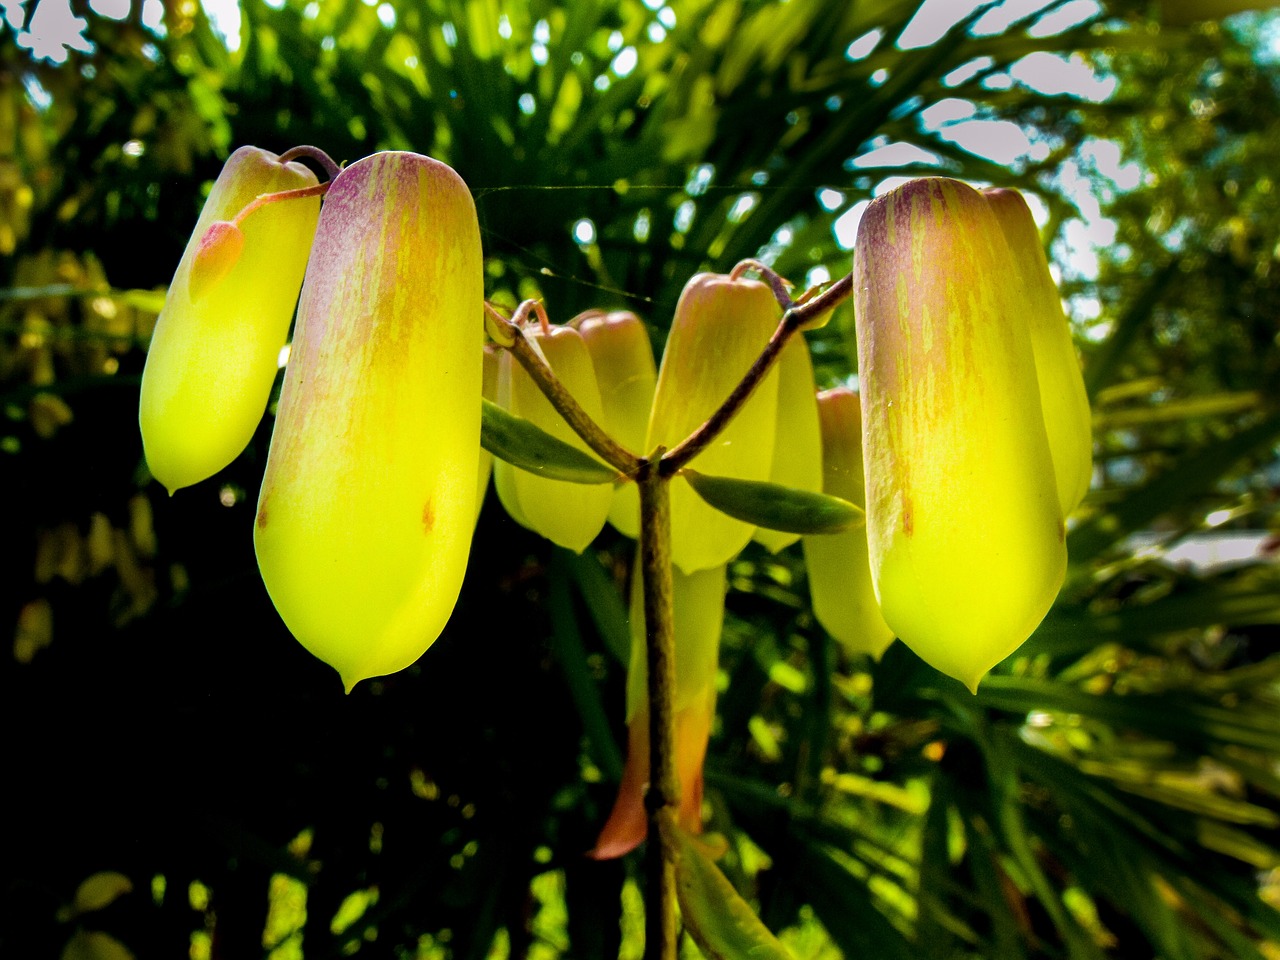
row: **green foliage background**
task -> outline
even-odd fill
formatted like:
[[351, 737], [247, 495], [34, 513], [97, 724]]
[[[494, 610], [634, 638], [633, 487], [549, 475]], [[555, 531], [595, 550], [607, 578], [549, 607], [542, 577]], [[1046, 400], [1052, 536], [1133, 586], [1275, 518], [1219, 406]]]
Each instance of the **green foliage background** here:
[[[543, 297], [556, 320], [593, 306], [630, 306], [652, 323], [656, 345], [686, 277], [762, 254], [797, 282], [819, 265], [837, 277], [850, 266], [831, 224], [890, 174], [942, 173], [1034, 191], [1047, 204], [1051, 240], [1077, 215], [1065, 165], [1078, 164], [1118, 227], [1094, 277], [1065, 274], [1096, 412], [1098, 477], [1070, 532], [1071, 573], [1059, 602], [1035, 636], [972, 696], [895, 644], [879, 664], [845, 657], [810, 616], [799, 554], [749, 551], [732, 566], [719, 717], [707, 770], [712, 827], [730, 838], [724, 869], [800, 958], [1269, 958], [1280, 956], [1280, 655], [1280, 569], [1272, 559], [1203, 574], [1161, 561], [1159, 551], [1216, 528], [1278, 533], [1280, 409], [1277, 20], [1238, 3], [1110, 2], [1063, 32], [1036, 25], [1081, 6], [1060, 1], [988, 34], [978, 12], [931, 45], [903, 50], [892, 42], [921, 6], [914, 0], [674, 0], [663, 14], [640, 2], [453, 0], [244, 4], [240, 45], [232, 54], [190, 0], [165, 4], [162, 31], [82, 10], [94, 49], [59, 67], [31, 60], [9, 27], [0, 36], [0, 622], [13, 624], [13, 652], [0, 659], [6, 821], [0, 835], [0, 954], [7, 956], [267, 956], [636, 956], [634, 864], [585, 861], [621, 773], [627, 543], [608, 534], [582, 557], [556, 551], [486, 506], [461, 603], [448, 630], [416, 667], [343, 696], [335, 676], [288, 637], [259, 583], [248, 535], [272, 420], [224, 474], [170, 499], [146, 475], [135, 425], [138, 382], [153, 316], [210, 181], [233, 146], [315, 143], [343, 162], [386, 148], [421, 150], [452, 163], [477, 195], [492, 298]], [[1044, 159], [997, 166], [922, 126], [920, 112], [947, 97], [971, 100], [979, 118], [1013, 121], [1049, 147]], [[1036, 51], [1074, 55], [1119, 83], [1102, 104], [1006, 80], [1010, 66]], [[824, 385], [851, 373], [846, 314], [809, 338]], [[848, 161], [887, 141], [919, 144], [939, 162], [906, 170], [855, 168]], [[1097, 140], [1114, 140], [1143, 173], [1137, 188], [1122, 190], [1091, 166]], [[82, 881], [105, 870], [124, 874], [133, 888], [98, 909]], [[845, 51], [872, 28], [885, 38], [862, 60]], [[578, 219], [593, 221], [595, 242], [574, 242]], [[613, 58], [633, 47], [637, 65], [620, 76]], [[843, 195], [832, 210], [817, 202], [821, 187]]]

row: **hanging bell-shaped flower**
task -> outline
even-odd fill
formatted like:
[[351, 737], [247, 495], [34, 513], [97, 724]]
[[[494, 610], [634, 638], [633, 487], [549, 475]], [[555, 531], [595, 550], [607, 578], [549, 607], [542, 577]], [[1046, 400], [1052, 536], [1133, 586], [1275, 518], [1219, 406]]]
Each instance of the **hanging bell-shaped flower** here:
[[[804, 536], [803, 545], [813, 611], [820, 624], [851, 654], [867, 654], [878, 659], [894, 638], [894, 632], [884, 621], [875, 594], [870, 571], [866, 528], [862, 527], [837, 534]], [[845, 386], [817, 394], [821, 426], [823, 482], [822, 491], [865, 508], [865, 493], [860, 402], [858, 394]]]
[[[603, 412], [602, 426], [607, 434], [633, 453], [645, 455], [644, 447], [657, 376], [652, 347], [645, 323], [631, 311], [614, 311], [607, 313], [594, 313], [581, 319], [577, 325], [593, 361], [600, 390]], [[608, 520], [620, 532], [634, 540], [639, 536], [639, 506], [638, 489], [635, 483], [621, 483], [616, 486]]]
[[[675, 686], [673, 692], [675, 766], [680, 789], [679, 819], [682, 827], [694, 833], [700, 832], [703, 788], [703, 765], [714, 718], [720, 634], [723, 628], [726, 568], [722, 566], [687, 575], [673, 569], [672, 604], [675, 656]], [[595, 859], [609, 859], [625, 855], [644, 839], [648, 828], [643, 796], [649, 780], [649, 727], [647, 651], [641, 578], [638, 565], [631, 597], [631, 653], [627, 683], [628, 753], [616, 802], [591, 854]]]
[[[580, 554], [602, 530], [612, 501], [613, 489], [611, 484], [578, 484], [539, 476], [499, 459], [494, 462], [495, 485], [502, 504], [514, 520], [557, 544]], [[545, 331], [535, 323], [525, 329], [524, 335], [538, 349], [557, 378], [593, 420], [600, 424], [603, 414], [593, 363], [580, 333], [569, 326], [549, 326]], [[555, 409], [534, 381], [507, 350], [499, 358], [498, 403], [514, 415], [529, 421], [549, 434], [587, 453], [590, 449]]]
[[1026, 640], [1049, 609], [1065, 574], [1064, 530], [1026, 315], [1029, 307], [1011, 279], [1011, 256], [997, 217], [979, 193], [961, 182], [935, 178], [912, 181], [872, 202], [861, 220], [854, 256], [855, 325], [862, 402], [868, 544], [873, 579], [886, 624], [923, 659], [974, 689], [987, 671]]
[[[769, 481], [786, 487], [811, 492], [821, 492], [823, 483], [822, 439], [812, 365], [807, 343], [801, 334], [795, 333], [782, 351], [778, 360], [778, 390], [776, 435]], [[760, 527], [755, 530], [754, 539], [775, 554], [800, 539], [800, 535]]]
[[[688, 281], [678, 302], [662, 360], [645, 447], [646, 453], [661, 445], [668, 449], [686, 438], [720, 407], [766, 346], [780, 319], [780, 309], [769, 287], [756, 281], [712, 274], [698, 274]], [[776, 369], [761, 381], [755, 392], [715, 441], [689, 464], [703, 474], [746, 480], [767, 481], [771, 473], [777, 420], [778, 378]], [[709, 507], [680, 477], [671, 482], [671, 553], [674, 564], [687, 574], [725, 564], [749, 542], [755, 528]]]
[[398, 671], [415, 661], [438, 636], [454, 607], [465, 571], [475, 517], [482, 385], [483, 277], [478, 223], [470, 192], [452, 168], [427, 157], [400, 151], [370, 155], [341, 171], [328, 191], [300, 301], [297, 327], [258, 505], [254, 544], [265, 585], [284, 622], [308, 650], [337, 669], [348, 691], [361, 679]]
[[141, 386], [140, 425], [148, 469], [171, 492], [210, 477], [233, 461], [248, 444], [265, 411], [303, 279], [319, 213], [320, 198], [310, 197], [266, 205], [238, 226], [232, 219], [260, 195], [316, 186], [316, 177], [299, 163], [282, 164], [276, 155], [254, 147], [242, 147], [231, 155], [213, 187], [169, 289], [150, 344]]
[[982, 192], [1000, 224], [1011, 252], [1018, 297], [1027, 318], [1040, 389], [1041, 404], [1057, 481], [1060, 507], [1065, 517], [1079, 504], [1089, 487], [1092, 469], [1092, 428], [1091, 413], [1077, 354], [1032, 213], [1021, 194], [1012, 189], [990, 189]]

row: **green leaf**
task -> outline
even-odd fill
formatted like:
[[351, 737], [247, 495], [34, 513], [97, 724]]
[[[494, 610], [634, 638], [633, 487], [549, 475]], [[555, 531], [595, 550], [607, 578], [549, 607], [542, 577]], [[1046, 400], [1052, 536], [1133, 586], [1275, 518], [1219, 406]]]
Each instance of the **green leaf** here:
[[790, 952], [776, 939], [692, 836], [677, 827], [664, 825], [679, 852], [676, 868], [677, 894], [686, 929], [706, 956], [715, 960], [792, 960]]
[[481, 444], [490, 453], [521, 469], [547, 478], [582, 484], [618, 483], [621, 475], [592, 456], [552, 436], [525, 419], [513, 415], [490, 401], [482, 399], [482, 421]]
[[861, 526], [865, 521], [864, 511], [848, 501], [825, 494], [803, 491], [768, 482], [742, 480], [708, 475], [687, 469], [681, 473], [699, 496], [710, 505], [733, 518], [761, 527], [804, 535], [841, 533]]

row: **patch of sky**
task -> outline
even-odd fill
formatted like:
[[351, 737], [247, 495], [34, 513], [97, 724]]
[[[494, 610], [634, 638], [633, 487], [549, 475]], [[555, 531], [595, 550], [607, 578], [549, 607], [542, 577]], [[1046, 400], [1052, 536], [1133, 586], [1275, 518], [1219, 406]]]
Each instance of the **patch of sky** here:
[[666, 37], [667, 33], [666, 28], [656, 21], [649, 24], [647, 30], [647, 35], [651, 42], [656, 44], [662, 42]]
[[1045, 52], [1034, 52], [1013, 63], [1009, 70], [1010, 76], [1025, 87], [1049, 96], [1069, 95], [1095, 103], [1104, 102], [1115, 92], [1117, 81], [1115, 77], [1099, 77], [1078, 53], [1065, 57]]
[[664, 0], [642, 0], [644, 6], [651, 10], [657, 10], [664, 6]]
[[806, 289], [811, 288], [830, 281], [831, 277], [829, 269], [823, 265], [816, 265], [808, 270], [805, 277], [804, 285]]
[[887, 69], [881, 68], [873, 72], [868, 79], [869, 84], [874, 87], [880, 87], [889, 79], [890, 73]]
[[395, 9], [388, 3], [382, 3], [377, 6], [376, 11], [377, 17], [384, 27], [390, 29], [395, 27], [396, 23], [396, 16]]
[[994, 66], [994, 58], [983, 56], [971, 60], [953, 70], [942, 78], [942, 86], [951, 87], [958, 86], [971, 80], [984, 71]]
[[864, 59], [872, 53], [883, 37], [883, 31], [877, 28], [864, 34], [852, 42], [846, 50], [845, 55], [847, 60], [856, 61]]
[[673, 224], [676, 231], [681, 234], [687, 233], [692, 224], [696, 208], [693, 200], [684, 200], [677, 208], [673, 220]]
[[824, 210], [829, 211], [834, 211], [844, 204], [846, 197], [842, 191], [833, 188], [825, 187], [816, 191], [817, 200]]
[[581, 245], [589, 245], [595, 242], [597, 236], [595, 223], [589, 218], [583, 218], [576, 221], [573, 225], [572, 232], [575, 242]]
[[533, 32], [533, 40], [537, 43], [545, 44], [549, 43], [551, 36], [549, 22], [545, 19], [540, 19], [535, 24]]
[[727, 214], [727, 219], [730, 223], [737, 224], [744, 220], [759, 202], [759, 195], [754, 193], [744, 193], [737, 197]]
[[23, 76], [24, 85], [29, 102], [41, 112], [48, 110], [53, 101], [52, 96], [33, 74], [28, 73]]
[[603, 92], [608, 90], [611, 85], [611, 82], [609, 77], [603, 74], [596, 77], [593, 83], [594, 88], [598, 91]]
[[611, 68], [617, 77], [626, 77], [634, 70], [638, 63], [638, 55], [635, 48], [628, 46], [620, 51], [612, 61]]
[[513, 31], [509, 17], [504, 13], [499, 16], [497, 27], [497, 31], [500, 37], [504, 39], [510, 39]]
[[906, 99], [892, 109], [889, 116], [891, 120], [896, 120], [909, 115], [915, 112], [921, 108], [924, 102], [923, 98], [919, 96], [914, 96]]
[[218, 35], [226, 49], [232, 53], [240, 48], [240, 35], [242, 20], [241, 8], [237, 0], [202, 0], [201, 4], [215, 33]]
[[847, 161], [844, 165], [847, 170], [851, 170], [881, 167], [897, 167], [917, 165], [941, 166], [942, 162], [938, 156], [914, 144], [903, 142], [895, 142], [878, 147]]
[[988, 0], [925, 0], [898, 38], [897, 45], [901, 50], [931, 46], [953, 28], [981, 8], [987, 10], [972, 24], [971, 33], [976, 36], [988, 36], [1003, 33], [1015, 24], [1033, 17], [1040, 11], [1046, 11], [1045, 15], [1029, 25], [1028, 32], [1038, 37], [1060, 33], [1098, 15], [1102, 9], [1096, 0], [1073, 0], [1062, 5], [1056, 0], [1005, 0], [1002, 4]]
[[610, 52], [616, 53], [623, 48], [625, 42], [623, 34], [617, 30], [613, 30], [610, 34], [607, 40], [607, 47]]
[[832, 226], [832, 231], [838, 245], [844, 250], [851, 250], [855, 244], [858, 227], [863, 215], [869, 204], [870, 200], [861, 200], [855, 204], [848, 210], [836, 218]]
[[705, 194], [714, 177], [715, 167], [710, 164], [702, 164], [695, 167], [691, 172], [685, 187], [685, 192], [694, 197]]
[[674, 10], [668, 6], [663, 6], [657, 13], [657, 18], [660, 23], [669, 30], [674, 28], [677, 22], [677, 18]]
[[441, 32], [445, 45], [451, 49], [456, 47], [459, 39], [456, 27], [451, 21], [444, 21], [441, 26]]
[[521, 112], [526, 115], [533, 115], [536, 109], [536, 101], [534, 97], [531, 93], [526, 92], [519, 97], [518, 101], [518, 105]]
[[645, 243], [649, 239], [651, 223], [650, 213], [648, 208], [641, 209], [635, 219], [633, 229], [633, 236], [638, 243]]
[[33, 58], [47, 60], [55, 65], [65, 63], [70, 51], [89, 53], [94, 50], [93, 44], [85, 38], [84, 32], [88, 25], [87, 19], [74, 15], [67, 0], [43, 0], [28, 17], [24, 14], [21, 3], [6, 4], [6, 21], [12, 23], [17, 19], [17, 29], [25, 27], [18, 35], [16, 41], [19, 47], [29, 50]]

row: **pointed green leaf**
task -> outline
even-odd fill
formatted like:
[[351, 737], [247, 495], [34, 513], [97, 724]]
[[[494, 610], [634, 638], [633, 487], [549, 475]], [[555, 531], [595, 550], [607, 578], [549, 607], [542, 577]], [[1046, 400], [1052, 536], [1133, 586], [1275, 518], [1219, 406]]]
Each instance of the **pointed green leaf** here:
[[673, 825], [668, 828], [678, 852], [676, 871], [677, 894], [686, 929], [706, 956], [715, 960], [792, 960], [792, 955], [764, 925], [702, 848], [693, 836]]
[[584, 484], [615, 483], [621, 479], [620, 474], [588, 454], [550, 435], [525, 419], [515, 416], [488, 400], [482, 400], [482, 418], [481, 445], [489, 452], [515, 466], [546, 478]]
[[825, 494], [803, 491], [768, 482], [743, 480], [707, 475], [686, 468], [681, 474], [704, 501], [733, 518], [762, 527], [803, 535], [840, 533], [862, 526], [865, 516], [863, 510], [846, 500]]

